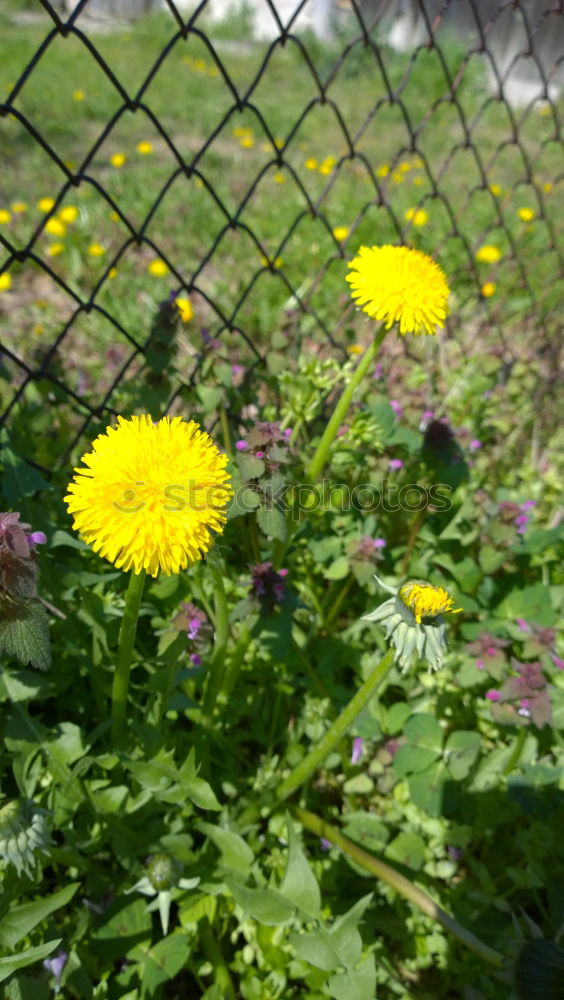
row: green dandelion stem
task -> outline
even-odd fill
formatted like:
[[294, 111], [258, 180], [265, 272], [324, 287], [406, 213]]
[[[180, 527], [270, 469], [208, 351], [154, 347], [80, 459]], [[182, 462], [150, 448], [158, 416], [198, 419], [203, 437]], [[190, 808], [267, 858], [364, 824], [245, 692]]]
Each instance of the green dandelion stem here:
[[516, 767], [521, 757], [527, 734], [527, 726], [523, 725], [518, 732], [512, 750], [511, 754], [505, 767], [503, 773], [506, 775], [510, 774]]
[[215, 630], [214, 647], [204, 699], [203, 714], [208, 721], [212, 718], [217, 698], [221, 688], [225, 671], [226, 655], [229, 631], [228, 610], [226, 598], [222, 565], [210, 560], [208, 564], [209, 571], [213, 579], [214, 605], [214, 626]]
[[337, 402], [333, 412], [306, 472], [307, 477], [312, 483], [317, 480], [328, 460], [330, 449], [344, 420], [351, 404], [355, 391], [374, 361], [387, 330], [382, 328], [362, 356], [347, 385]]
[[391, 668], [394, 660], [394, 650], [389, 650], [379, 662], [373, 671], [338, 717], [323, 736], [306, 756], [280, 784], [275, 793], [278, 802], [283, 801], [301, 786], [324, 761], [348, 731], [383, 681]]
[[126, 720], [127, 700], [131, 660], [136, 634], [138, 617], [145, 579], [145, 571], [138, 573], [131, 573], [125, 597], [125, 605], [119, 634], [117, 656], [112, 688], [112, 741], [114, 746], [118, 745], [121, 741]]
[[315, 814], [296, 806], [290, 806], [291, 813], [304, 827], [320, 838], [325, 838], [344, 852], [363, 868], [395, 890], [398, 894], [412, 903], [424, 914], [437, 922], [472, 951], [497, 968], [502, 968], [505, 964], [505, 956], [489, 946], [460, 924], [422, 890], [412, 882], [389, 865], [363, 849], [340, 833], [336, 828], [326, 823]]

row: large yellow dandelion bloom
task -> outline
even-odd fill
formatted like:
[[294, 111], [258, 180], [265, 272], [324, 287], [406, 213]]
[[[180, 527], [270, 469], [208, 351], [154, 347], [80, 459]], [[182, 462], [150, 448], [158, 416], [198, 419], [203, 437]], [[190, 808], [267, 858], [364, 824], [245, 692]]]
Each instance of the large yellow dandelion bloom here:
[[74, 527], [95, 551], [123, 570], [144, 571], [155, 577], [159, 571], [165, 574], [175, 573], [202, 558], [214, 542], [212, 532], [221, 533], [226, 519], [224, 510], [232, 494], [226, 469], [227, 457], [220, 452], [210, 437], [193, 421], [165, 417], [155, 424], [147, 414], [126, 419], [119, 416], [117, 428], [109, 427], [93, 442], [92, 450], [81, 458], [86, 468], [78, 468], [64, 499], [74, 520]]
[[433, 617], [447, 612], [458, 613], [463, 609], [453, 609], [454, 600], [444, 588], [420, 581], [410, 581], [402, 586], [399, 591], [399, 597], [404, 604], [415, 616], [416, 623], [420, 624], [423, 617]]
[[386, 245], [369, 247], [361, 246], [357, 256], [348, 264], [351, 271], [346, 277], [351, 286], [351, 293], [356, 302], [371, 318], [385, 322], [385, 329], [389, 329], [398, 321], [400, 334], [415, 333], [435, 334], [437, 326], [442, 327], [447, 314], [448, 284], [442, 269], [426, 253], [403, 246], [399, 247]]

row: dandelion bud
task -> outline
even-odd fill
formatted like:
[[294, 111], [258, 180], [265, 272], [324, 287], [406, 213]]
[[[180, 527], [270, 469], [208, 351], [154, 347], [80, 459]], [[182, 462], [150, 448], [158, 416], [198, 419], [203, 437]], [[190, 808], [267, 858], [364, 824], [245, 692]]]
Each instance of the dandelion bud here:
[[153, 856], [149, 861], [147, 868], [147, 874], [149, 881], [155, 890], [159, 892], [168, 890], [172, 888], [178, 883], [182, 869], [180, 864], [169, 854], [164, 852]]

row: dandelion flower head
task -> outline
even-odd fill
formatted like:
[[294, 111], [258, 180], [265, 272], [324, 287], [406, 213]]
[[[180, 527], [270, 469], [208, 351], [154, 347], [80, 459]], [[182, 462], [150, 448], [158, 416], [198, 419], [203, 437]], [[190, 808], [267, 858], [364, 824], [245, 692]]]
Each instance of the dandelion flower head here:
[[455, 609], [452, 606], [454, 602], [452, 598], [444, 588], [424, 582], [410, 581], [402, 586], [399, 591], [399, 596], [405, 605], [413, 614], [417, 623], [420, 624], [423, 617], [433, 617], [446, 612], [458, 613], [463, 610], [461, 608]]
[[442, 327], [447, 313], [448, 285], [443, 270], [426, 253], [403, 246], [384, 245], [369, 247], [361, 246], [357, 256], [348, 264], [351, 271], [346, 277], [351, 286], [351, 293], [357, 304], [373, 319], [384, 321], [388, 330], [397, 321], [400, 334], [427, 332], [434, 335], [437, 326]]
[[202, 558], [214, 542], [212, 532], [221, 533], [226, 519], [224, 510], [232, 494], [226, 469], [227, 457], [221, 454], [211, 438], [193, 421], [166, 417], [154, 424], [149, 414], [130, 418], [118, 417], [117, 427], [109, 427], [93, 442], [91, 451], [81, 458], [85, 468], [77, 468], [64, 499], [74, 520], [74, 527], [95, 551], [122, 570], [145, 571], [154, 577], [160, 571], [165, 574], [176, 573]]

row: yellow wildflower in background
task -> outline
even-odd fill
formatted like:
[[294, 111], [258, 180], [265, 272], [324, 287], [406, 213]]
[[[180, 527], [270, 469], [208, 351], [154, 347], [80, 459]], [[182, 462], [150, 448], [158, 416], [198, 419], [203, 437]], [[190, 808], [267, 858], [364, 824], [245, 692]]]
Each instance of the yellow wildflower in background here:
[[78, 102], [79, 102], [85, 99], [85, 92], [81, 89], [75, 89], [73, 92], [73, 99]]
[[484, 283], [481, 287], [481, 293], [484, 298], [488, 298], [493, 296], [496, 291], [496, 284], [492, 281]]
[[102, 245], [98, 243], [94, 243], [89, 245], [88, 250], [88, 254], [93, 257], [99, 257], [103, 255], [106, 251]]
[[502, 254], [500, 250], [495, 245], [485, 245], [480, 247], [476, 253], [475, 258], [478, 262], [491, 263], [496, 263], [501, 258]]
[[412, 165], [407, 161], [401, 161], [398, 166], [398, 170], [403, 173], [409, 172], [412, 168]]
[[113, 267], [109, 270], [107, 275], [108, 279], [114, 279], [118, 273], [117, 268], [118, 267]]
[[330, 175], [337, 161], [334, 156], [327, 156], [319, 166], [319, 172], [323, 175]]
[[7, 224], [11, 222], [12, 216], [8, 210], [4, 209], [0, 209], [0, 224]]
[[359, 355], [363, 354], [365, 349], [363, 346], [357, 344], [348, 345], [346, 349], [348, 354], [353, 355]]
[[406, 220], [411, 221], [414, 226], [422, 226], [426, 224], [429, 217], [427, 212], [423, 209], [416, 209], [410, 208], [404, 214]]
[[117, 428], [109, 427], [92, 443], [92, 450], [81, 458], [85, 468], [77, 468], [64, 499], [73, 520], [74, 527], [93, 550], [124, 571], [131, 570], [139, 575], [143, 570], [151, 575], [176, 573], [202, 558], [214, 542], [213, 532], [221, 533], [226, 519], [224, 510], [232, 495], [226, 470], [227, 456], [220, 453], [213, 441], [194, 421], [165, 417], [154, 424], [149, 414], [128, 419], [118, 417]]
[[16, 201], [11, 204], [11, 209], [15, 214], [19, 214], [24, 213], [27, 209], [27, 204], [22, 201]]
[[336, 240], [340, 242], [345, 240], [348, 237], [350, 230], [348, 227], [342, 226], [337, 226], [331, 231]]
[[317, 159], [313, 157], [309, 157], [305, 160], [305, 164], [306, 169], [311, 170], [317, 170], [319, 165]]
[[517, 213], [520, 219], [524, 222], [532, 222], [535, 218], [535, 212], [529, 208], [525, 207], [519, 209]]
[[11, 275], [5, 271], [4, 273], [0, 274], [0, 292], [9, 290], [11, 288], [12, 280]]
[[45, 197], [38, 200], [37, 207], [41, 212], [46, 213], [50, 211], [53, 207], [55, 203], [54, 199], [50, 197]]
[[272, 266], [277, 269], [281, 268], [283, 261], [282, 257], [277, 257], [271, 260], [266, 256], [261, 254], [260, 259], [261, 264], [265, 267], [270, 267], [272, 263]]
[[76, 220], [79, 214], [78, 207], [71, 205], [62, 208], [58, 213], [59, 217], [64, 223], [71, 224]]
[[51, 244], [46, 248], [45, 252], [48, 257], [54, 257], [60, 254], [64, 251], [64, 244], [60, 242], [56, 242]]
[[388, 164], [382, 164], [377, 168], [376, 172], [376, 176], [382, 178], [388, 176], [390, 169]]
[[185, 297], [177, 297], [174, 302], [178, 310], [180, 319], [182, 323], [187, 324], [193, 318], [193, 308], [189, 298]]
[[122, 153], [115, 153], [110, 156], [110, 163], [113, 167], [117, 168], [121, 168], [125, 164], [127, 157]]
[[278, 171], [273, 176], [273, 180], [274, 182], [279, 184], [284, 183], [286, 179], [284, 174], [282, 172]]
[[502, 191], [500, 185], [496, 183], [493, 183], [489, 185], [489, 189], [492, 194], [497, 197], [501, 195]]
[[148, 272], [153, 276], [161, 277], [166, 276], [169, 272], [169, 268], [165, 261], [159, 259], [155, 259], [150, 262], [147, 267]]
[[59, 219], [55, 217], [50, 217], [47, 221], [45, 225], [45, 231], [50, 234], [61, 237], [65, 235], [66, 231], [66, 227], [64, 223]]
[[240, 146], [243, 148], [250, 148], [254, 147], [255, 141], [254, 143], [254, 138], [250, 135], [244, 135], [240, 140]]
[[[550, 182], [545, 182], [542, 186], [543, 192], [548, 193], [550, 193], [553, 189], [553, 184]], [[15, 210], [13, 205], [12, 208]]]
[[240, 138], [245, 136], [252, 135], [253, 131], [251, 127], [246, 127], [240, 126], [233, 129], [232, 132], [233, 136]]
[[147, 141], [140, 141], [136, 147], [137, 152], [142, 155], [148, 155], [152, 153], [153, 149], [151, 142]]
[[397, 321], [400, 334], [413, 333], [417, 335], [423, 332], [434, 335], [437, 325], [442, 328], [447, 313], [448, 285], [443, 270], [426, 253], [403, 246], [384, 245], [380, 247], [360, 247], [358, 255], [348, 264], [352, 272], [346, 276], [351, 286], [351, 293], [357, 305], [373, 319], [384, 321], [388, 330]]

